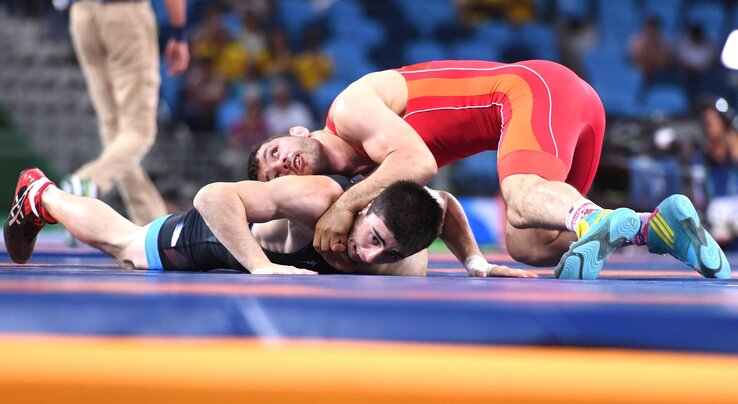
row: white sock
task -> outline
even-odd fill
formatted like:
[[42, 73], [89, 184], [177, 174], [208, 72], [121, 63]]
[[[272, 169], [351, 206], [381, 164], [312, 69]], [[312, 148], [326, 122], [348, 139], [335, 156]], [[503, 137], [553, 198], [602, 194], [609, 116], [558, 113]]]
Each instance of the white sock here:
[[648, 224], [653, 213], [651, 212], [636, 212], [639, 217], [641, 225], [639, 232], [635, 235], [632, 241], [634, 245], [647, 245], [647, 236], [648, 235], [647, 228]]
[[597, 211], [603, 210], [600, 206], [587, 199], [582, 199], [577, 202], [573, 204], [569, 211], [567, 215], [566, 222], [566, 228], [571, 231], [575, 231], [576, 224], [588, 214], [592, 212]]

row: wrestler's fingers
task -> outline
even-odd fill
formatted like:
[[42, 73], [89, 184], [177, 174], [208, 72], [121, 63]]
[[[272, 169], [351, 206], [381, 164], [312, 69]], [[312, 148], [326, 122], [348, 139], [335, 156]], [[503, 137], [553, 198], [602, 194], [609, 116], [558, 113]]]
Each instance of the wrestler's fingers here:
[[316, 229], [314, 236], [313, 244], [313, 248], [317, 250], [318, 251], [325, 251], [323, 248], [324, 238], [318, 230]]
[[324, 252], [326, 251], [330, 251], [330, 247], [331, 245], [329, 237], [325, 236], [322, 236], [319, 240], [319, 249]]
[[488, 271], [479, 269], [475, 269], [477, 270], [474, 270], [474, 277], [487, 277], [488, 275]]
[[487, 276], [504, 277], [531, 278], [536, 278], [539, 276], [536, 274], [525, 270], [510, 268], [506, 266], [496, 265], [492, 265]]
[[347, 249], [347, 245], [346, 245], [345, 241], [340, 240], [338, 241], [333, 243], [331, 247], [331, 251], [335, 253], [341, 253], [346, 251]]
[[527, 278], [538, 278], [538, 275], [529, 271], [524, 270], [520, 269], [513, 269], [510, 275], [507, 275], [512, 277]]

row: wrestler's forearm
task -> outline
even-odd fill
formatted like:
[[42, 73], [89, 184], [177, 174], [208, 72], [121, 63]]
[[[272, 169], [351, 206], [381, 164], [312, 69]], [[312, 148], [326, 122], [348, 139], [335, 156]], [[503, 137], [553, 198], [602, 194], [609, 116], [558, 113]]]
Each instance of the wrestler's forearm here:
[[270, 265], [271, 263], [252, 234], [248, 230], [248, 221], [246, 208], [237, 193], [228, 191], [228, 187], [216, 183], [204, 187], [196, 196], [194, 202], [195, 207], [202, 216], [208, 226], [216, 237], [237, 260], [249, 271]]
[[415, 153], [406, 153], [398, 151], [389, 154], [375, 171], [364, 180], [355, 185], [341, 196], [336, 203], [338, 207], [357, 213], [370, 203], [385, 188], [397, 180], [411, 180], [423, 185], [430, 181], [438, 171], [434, 159], [429, 162], [426, 158], [418, 162]]
[[378, 181], [370, 176], [368, 177], [352, 187], [341, 195], [335, 203], [336, 207], [357, 213], [371, 202], [386, 186], [381, 181], [381, 179]]
[[441, 194], [446, 199], [447, 207], [440, 237], [449, 249], [457, 258], [462, 263], [471, 256], [477, 255], [481, 256], [482, 254], [473, 234], [466, 215], [459, 201], [452, 195], [443, 191]]

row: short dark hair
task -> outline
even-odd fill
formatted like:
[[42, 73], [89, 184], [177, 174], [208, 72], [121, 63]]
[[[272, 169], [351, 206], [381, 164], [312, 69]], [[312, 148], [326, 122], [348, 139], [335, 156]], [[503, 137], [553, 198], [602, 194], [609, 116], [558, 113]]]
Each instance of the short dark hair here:
[[255, 144], [251, 149], [249, 156], [247, 167], [247, 176], [248, 180], [254, 181], [258, 180], [258, 176], [261, 166], [257, 156], [259, 149], [266, 143], [278, 138], [291, 135], [276, 135], [263, 140], [259, 143]]
[[439, 236], [443, 218], [443, 211], [438, 202], [424, 187], [412, 181], [406, 180], [401, 180], [393, 183], [382, 191], [374, 200], [368, 210], [367, 214], [373, 213], [382, 219], [388, 230], [392, 232], [403, 253], [409, 256], [429, 246]]

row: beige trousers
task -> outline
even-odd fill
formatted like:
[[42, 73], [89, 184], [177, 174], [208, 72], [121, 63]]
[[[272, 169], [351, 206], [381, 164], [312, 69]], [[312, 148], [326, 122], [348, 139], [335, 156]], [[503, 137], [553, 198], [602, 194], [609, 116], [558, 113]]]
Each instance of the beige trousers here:
[[72, 4], [70, 15], [70, 28], [76, 53], [83, 71], [94, 109], [97, 115], [103, 150], [99, 157], [81, 167], [75, 174], [84, 178], [90, 178], [98, 187], [101, 194], [108, 192], [117, 185], [131, 220], [138, 225], [143, 225], [167, 213], [164, 201], [147, 174], [141, 167], [141, 161], [154, 143], [156, 135], [156, 119], [160, 81], [159, 70], [159, 53], [155, 18], [149, 1], [100, 3], [89, 1], [78, 1]]

